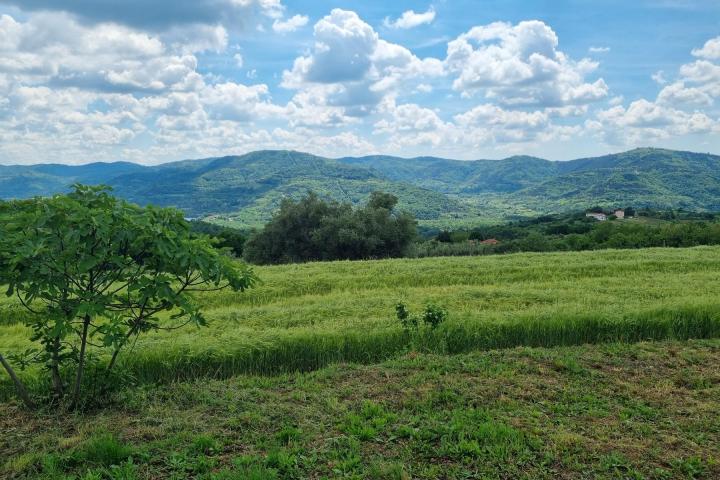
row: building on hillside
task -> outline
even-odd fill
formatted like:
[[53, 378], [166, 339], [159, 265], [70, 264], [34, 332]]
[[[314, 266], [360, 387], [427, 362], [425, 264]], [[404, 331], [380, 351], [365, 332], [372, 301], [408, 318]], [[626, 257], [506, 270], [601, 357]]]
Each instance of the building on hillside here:
[[607, 220], [607, 216], [605, 213], [593, 212], [587, 212], [585, 217], [590, 217], [594, 218], [599, 221], [603, 221]]
[[617, 219], [624, 219], [625, 217], [625, 211], [621, 209], [616, 209], [613, 213]]
[[487, 239], [480, 242], [480, 244], [487, 245], [496, 245], [500, 243], [497, 239], [493, 238], [489, 238], [491, 239]]

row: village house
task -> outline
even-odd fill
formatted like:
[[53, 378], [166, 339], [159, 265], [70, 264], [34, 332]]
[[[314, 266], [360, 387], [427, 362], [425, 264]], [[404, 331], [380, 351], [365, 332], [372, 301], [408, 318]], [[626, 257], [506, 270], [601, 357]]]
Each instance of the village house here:
[[599, 221], [603, 221], [607, 220], [607, 215], [603, 213], [593, 212], [587, 212], [585, 217], [590, 217], [594, 218]]
[[[590, 217], [594, 218], [599, 221], [604, 221], [608, 219], [608, 214], [601, 212], [586, 212], [586, 217]], [[618, 219], [625, 219], [625, 211], [622, 209], [615, 209], [612, 214]]]

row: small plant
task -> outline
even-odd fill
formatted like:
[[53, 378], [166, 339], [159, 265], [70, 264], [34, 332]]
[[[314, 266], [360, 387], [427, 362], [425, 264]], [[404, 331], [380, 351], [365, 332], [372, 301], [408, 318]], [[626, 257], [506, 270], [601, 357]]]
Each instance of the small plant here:
[[429, 303], [426, 307], [424, 311], [422, 316], [424, 324], [428, 326], [432, 329], [434, 329], [446, 320], [448, 315], [447, 311], [441, 307], [435, 304]]
[[427, 327], [433, 330], [446, 320], [448, 316], [447, 310], [433, 303], [428, 303], [425, 308], [421, 316], [416, 315], [411, 313], [405, 303], [400, 302], [395, 305], [396, 316], [401, 323], [404, 331], [418, 333], [421, 321]]
[[404, 330], [409, 331], [416, 331], [418, 327], [418, 323], [417, 318], [408, 311], [407, 305], [402, 302], [398, 302], [395, 307], [396, 315], [398, 319], [401, 323]]

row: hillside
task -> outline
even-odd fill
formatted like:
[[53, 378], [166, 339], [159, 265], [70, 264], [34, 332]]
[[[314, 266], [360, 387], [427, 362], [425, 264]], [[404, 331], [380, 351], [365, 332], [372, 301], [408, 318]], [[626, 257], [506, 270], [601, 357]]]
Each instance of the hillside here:
[[624, 153], [560, 162], [525, 156], [516, 156], [501, 160], [458, 161], [433, 157], [403, 158], [388, 156], [347, 157], [334, 160], [294, 151], [259, 151], [244, 155], [175, 162], [149, 167], [126, 163], [98, 163], [82, 166], [45, 165], [25, 166], [0, 166], [0, 198], [19, 198], [63, 191], [74, 182], [110, 184], [119, 195], [135, 202], [180, 207], [191, 217], [207, 217], [240, 225], [258, 225], [266, 220], [284, 197], [298, 197], [311, 190], [329, 198], [356, 203], [361, 202], [375, 189], [398, 194], [401, 208], [411, 211], [424, 223], [438, 225], [496, 220], [507, 216], [530, 215], [580, 209], [598, 205], [610, 207], [626, 205], [720, 211], [720, 156], [658, 149], [636, 149]]
[[0, 199], [23, 198], [61, 192], [66, 190], [74, 183], [92, 184], [105, 183], [110, 179], [121, 175], [144, 170], [147, 167], [127, 162], [117, 162], [113, 163], [95, 163], [78, 166], [74, 166], [55, 164], [43, 164], [27, 166], [14, 165], [10, 166], [0, 165]]

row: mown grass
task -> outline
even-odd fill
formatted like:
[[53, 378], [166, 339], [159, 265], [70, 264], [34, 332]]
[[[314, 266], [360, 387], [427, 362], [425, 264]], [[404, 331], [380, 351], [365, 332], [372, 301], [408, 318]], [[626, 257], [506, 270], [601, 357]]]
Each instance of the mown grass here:
[[[141, 381], [155, 382], [207, 376], [221, 378], [240, 373], [271, 373], [312, 370], [336, 362], [375, 363], [407, 351], [412, 341], [394, 318], [394, 303], [403, 301], [416, 311], [429, 301], [443, 305], [450, 313], [450, 319], [435, 331], [415, 341], [415, 348], [432, 352], [454, 354], [479, 349], [506, 348], [520, 345], [545, 346], [673, 338], [707, 338], [720, 336], [720, 303], [716, 302], [720, 286], [720, 247], [702, 247], [686, 249], [657, 249], [564, 253], [522, 254], [487, 257], [408, 259], [356, 262], [332, 262], [257, 268], [264, 284], [246, 293], [220, 292], [201, 296], [211, 327], [148, 335], [122, 358], [122, 368]], [[28, 330], [20, 323], [24, 314], [13, 300], [4, 300], [0, 307], [0, 350], [6, 354], [28, 347]]]
[[214, 480], [340, 478], [361, 479], [578, 479], [720, 479], [720, 372], [717, 367], [720, 339], [547, 348], [519, 348], [450, 356], [414, 353], [371, 366], [339, 364], [313, 372], [263, 376], [240, 376], [224, 380], [196, 380], [160, 386], [142, 386], [123, 391], [112, 408], [76, 415], [63, 416], [25, 411], [13, 404], [0, 402], [0, 477], [11, 479], [183, 479]]

